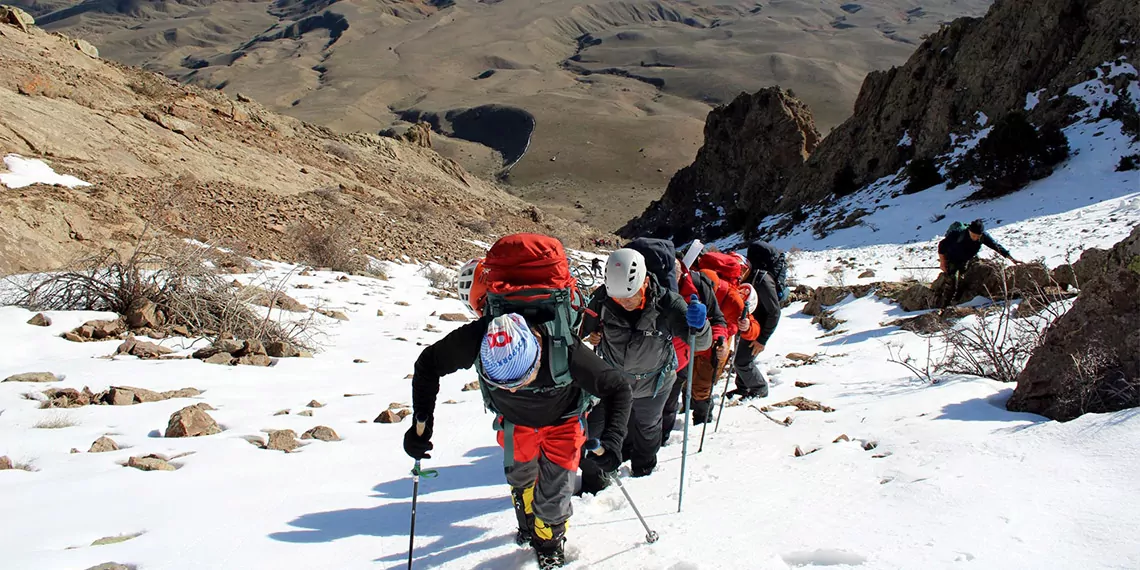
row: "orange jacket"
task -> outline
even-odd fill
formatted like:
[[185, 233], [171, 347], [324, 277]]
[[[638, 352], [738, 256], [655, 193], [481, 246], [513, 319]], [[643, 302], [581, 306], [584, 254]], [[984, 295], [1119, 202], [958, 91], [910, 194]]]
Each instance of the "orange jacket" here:
[[[726, 280], [722, 279], [713, 270], [705, 269], [700, 271], [711, 279], [716, 287], [716, 298], [727, 322], [729, 335], [733, 336], [739, 332], [738, 324], [744, 312], [745, 304], [736, 286]], [[759, 334], [759, 324], [751, 314], [747, 315], [750, 325], [748, 331], [739, 333], [742, 339], [748, 341], [755, 340]]]

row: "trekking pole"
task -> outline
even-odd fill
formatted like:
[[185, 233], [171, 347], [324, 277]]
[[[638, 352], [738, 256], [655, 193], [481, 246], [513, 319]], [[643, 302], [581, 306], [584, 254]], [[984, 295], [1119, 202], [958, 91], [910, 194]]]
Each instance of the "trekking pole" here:
[[684, 482], [686, 470], [687, 450], [689, 432], [690, 414], [690, 402], [692, 394], [692, 380], [695, 361], [695, 354], [692, 349], [695, 345], [695, 337], [696, 331], [690, 327], [690, 333], [688, 337], [688, 342], [690, 349], [690, 362], [688, 362], [685, 394], [684, 419], [684, 429], [678, 504], [678, 513], [681, 512], [683, 497]]
[[[718, 379], [717, 368], [718, 370], [718, 363], [717, 354], [718, 350], [723, 344], [723, 338], [718, 338], [713, 348], [712, 355], [712, 373], [713, 387]], [[709, 416], [711, 409], [709, 409], [705, 415], [705, 420], [702, 424], [702, 429], [700, 443], [697, 454], [703, 452], [703, 445], [707, 428]], [[711, 396], [711, 386], [710, 388], [710, 398]]]
[[[413, 476], [413, 491], [409, 540], [408, 570], [412, 570], [413, 560], [417, 505], [419, 483], [421, 475], [425, 478], [433, 478], [437, 476], [438, 472], [430, 469], [425, 471], [421, 471], [421, 460], [417, 459], [411, 472]], [[417, 435], [422, 436], [426, 427], [426, 420], [418, 417], [415, 419]]]
[[[622, 483], [620, 477], [615, 473], [611, 475], [603, 472], [603, 477], [611, 481], [615, 482], [620, 489], [646, 531], [646, 541], [651, 544], [656, 542], [659, 538], [659, 534], [650, 529], [647, 523]], [[586, 445], [586, 450], [596, 455], [600, 455], [604, 452], [598, 439], [589, 439]]]
[[895, 270], [927, 270], [940, 269], [940, 267], [936, 266], [930, 267], [896, 267]]
[[719, 409], [714, 429], [715, 434], [719, 429], [720, 420], [723, 413], [724, 406], [727, 396], [728, 386], [732, 379], [732, 375], [735, 371], [735, 362], [736, 354], [742, 343], [740, 338], [738, 341], [732, 353], [729, 357], [729, 361], [732, 365], [725, 379], [725, 384], [722, 392], [722, 396], [719, 403]]

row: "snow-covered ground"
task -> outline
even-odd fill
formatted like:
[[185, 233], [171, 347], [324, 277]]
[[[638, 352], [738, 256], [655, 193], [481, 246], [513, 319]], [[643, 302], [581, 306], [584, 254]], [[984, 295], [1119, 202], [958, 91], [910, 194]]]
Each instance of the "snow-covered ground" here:
[[[899, 308], [870, 296], [838, 306], [844, 332], [827, 337], [792, 305], [759, 363], [775, 384], [764, 406], [801, 394], [837, 409], [832, 413], [776, 410], [775, 419], [794, 418], [790, 426], [777, 425], [747, 405], [726, 407], [719, 433], [708, 432], [703, 454], [691, 445], [683, 511], [676, 513], [681, 431], [661, 453], [660, 470], [647, 479], [626, 479], [625, 486], [662, 539], [652, 546], [617, 488], [575, 501], [569, 534], [570, 568], [691, 570], [702, 569], [781, 569], [818, 566], [873, 568], [1139, 568], [1140, 497], [1134, 489], [1140, 467], [1140, 412], [1090, 415], [1063, 425], [1003, 410], [1013, 386], [972, 378], [944, 378], [936, 385], [920, 383], [886, 358], [888, 341], [921, 358], [927, 343], [916, 335], [879, 324], [902, 316]], [[409, 422], [389, 426], [371, 421], [392, 402], [411, 403], [409, 374], [422, 344], [457, 326], [430, 315], [463, 310], [460, 301], [434, 298], [416, 266], [392, 266], [388, 282], [319, 272], [290, 279], [315, 288], [290, 290], [301, 302], [346, 311], [351, 321], [327, 321], [326, 349], [311, 359], [282, 359], [272, 368], [226, 367], [194, 361], [142, 361], [131, 357], [101, 358], [114, 352], [117, 342], [70, 343], [57, 335], [101, 314], [57, 311], [48, 329], [24, 324], [33, 314], [15, 307], [0, 307], [0, 376], [46, 370], [66, 377], [51, 387], [137, 386], [160, 391], [193, 386], [205, 392], [199, 397], [133, 405], [45, 411], [21, 395], [49, 385], [0, 383], [0, 453], [37, 469], [0, 471], [0, 550], [5, 568], [75, 570], [110, 561], [157, 569], [246, 568], [402, 568], [406, 565], [412, 481], [400, 441]], [[440, 470], [438, 479], [422, 480], [414, 567], [460, 569], [534, 568], [533, 556], [513, 543], [514, 524], [491, 424], [478, 392], [460, 391], [476, 374], [465, 370], [444, 379], [437, 410], [435, 450], [424, 466]], [[208, 402], [224, 432], [199, 438], [161, 438], [170, 413], [197, 402]], [[310, 441], [295, 454], [259, 449], [242, 438], [285, 427], [300, 433], [318, 425], [331, 426], [343, 441]], [[144, 472], [121, 465], [128, 457], [150, 453], [175, 456], [176, 472]], [[127, 448], [115, 452], [85, 453], [104, 433]], [[783, 356], [792, 351], [821, 355], [817, 364], [797, 365]], [[77, 425], [58, 429], [34, 428], [39, 421], [63, 418]], [[99, 538], [142, 533], [117, 545], [89, 546]], [[189, 341], [169, 338], [160, 343], [189, 353]], [[308, 417], [297, 415], [313, 399], [325, 404]], [[292, 269], [273, 263], [269, 278]], [[794, 458], [794, 447], [817, 452]], [[851, 442], [831, 443], [843, 433]]]

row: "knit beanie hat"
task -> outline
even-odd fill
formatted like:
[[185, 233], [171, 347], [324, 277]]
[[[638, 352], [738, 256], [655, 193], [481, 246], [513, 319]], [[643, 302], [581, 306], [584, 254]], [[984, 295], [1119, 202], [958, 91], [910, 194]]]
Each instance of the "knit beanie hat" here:
[[971, 233], [979, 235], [984, 233], [985, 229], [984, 223], [982, 219], [975, 219], [970, 223], [968, 228]]
[[538, 365], [539, 349], [538, 340], [522, 316], [514, 313], [509, 313], [495, 318], [490, 322], [480, 347], [480, 355], [486, 381], [503, 388], [513, 388], [522, 384], [530, 375]]

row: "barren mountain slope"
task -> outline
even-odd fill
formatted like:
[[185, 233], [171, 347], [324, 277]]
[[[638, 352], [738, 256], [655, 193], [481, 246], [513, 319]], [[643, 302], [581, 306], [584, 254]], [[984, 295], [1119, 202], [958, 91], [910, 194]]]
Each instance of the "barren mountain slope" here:
[[588, 228], [559, 220], [469, 174], [452, 161], [415, 144], [371, 134], [342, 134], [273, 113], [253, 101], [232, 101], [220, 92], [185, 86], [149, 72], [87, 57], [69, 39], [31, 27], [28, 32], [0, 23], [0, 157], [10, 154], [46, 159], [57, 171], [77, 176], [94, 185], [71, 189], [40, 185], [11, 190], [0, 184], [0, 273], [51, 268], [99, 247], [127, 247], [137, 239], [146, 218], [176, 235], [237, 247], [259, 257], [296, 259], [296, 245], [286, 236], [300, 223], [351, 232], [363, 252], [384, 258], [414, 257], [452, 262], [477, 250], [468, 241], [511, 230], [541, 231], [559, 235], [575, 246]]
[[479, 174], [496, 173], [526, 146], [499, 139], [486, 124], [450, 129], [446, 113], [492, 104], [514, 107], [533, 116], [536, 126], [528, 150], [508, 177], [519, 195], [560, 212], [614, 229], [658, 196], [672, 173], [691, 161], [701, 141], [702, 122], [710, 106], [779, 82], [812, 106], [822, 133], [848, 116], [865, 74], [903, 62], [925, 34], [957, 16], [982, 14], [989, 0], [939, 0], [921, 4], [908, 0], [826, 1], [599, 0], [498, 0], [342, 0], [253, 2], [194, 0], [139, 2], [88, 0], [54, 12], [47, 9], [60, 3], [36, 0], [43, 25], [89, 39], [108, 57], [149, 68], [203, 86], [244, 93], [274, 109], [339, 130], [378, 130], [399, 125], [408, 115], [435, 116], [441, 131], [486, 144], [448, 142], [440, 150]]

